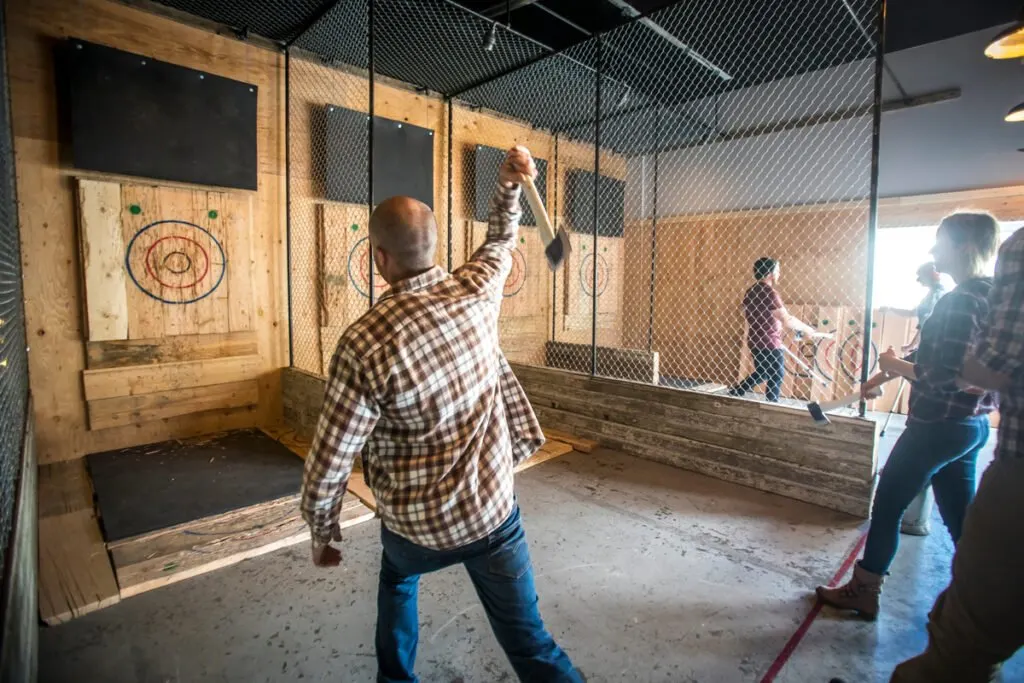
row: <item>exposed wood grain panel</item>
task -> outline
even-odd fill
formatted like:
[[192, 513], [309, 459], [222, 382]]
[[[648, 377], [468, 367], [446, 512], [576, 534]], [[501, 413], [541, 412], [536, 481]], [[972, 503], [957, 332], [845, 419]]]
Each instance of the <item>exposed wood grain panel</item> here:
[[167, 418], [214, 410], [257, 405], [259, 397], [257, 380], [244, 381], [137, 395], [88, 401], [88, 408], [90, 429], [105, 429], [128, 425], [135, 425]]
[[[173, 583], [308, 540], [309, 531], [298, 510], [298, 495], [200, 520], [169, 530], [163, 530], [111, 545], [111, 554], [116, 570], [121, 597], [127, 597]], [[373, 519], [373, 512], [354, 499], [347, 499], [343, 505], [339, 522], [342, 529]]]
[[39, 520], [39, 602], [41, 618], [47, 625], [55, 625], [115, 603], [120, 599], [118, 587], [101, 535], [99, 525], [91, 509], [44, 517]]
[[[656, 384], [659, 382], [659, 353], [640, 349], [597, 347], [598, 372], [600, 375]], [[590, 373], [592, 364], [593, 348], [591, 344], [575, 344], [557, 341], [552, 341], [545, 344], [544, 366], [586, 373]]]
[[864, 420], [836, 417], [829, 427], [819, 428], [801, 411], [755, 403], [720, 399], [713, 396], [517, 365], [513, 367], [542, 423], [599, 440], [603, 445], [712, 476], [862, 516], [868, 514], [874, 483], [875, 424]]
[[545, 427], [543, 430], [545, 437], [550, 441], [556, 441], [568, 444], [575, 450], [584, 453], [588, 454], [598, 447], [598, 442], [563, 431]]
[[93, 493], [84, 458], [70, 461], [43, 465], [38, 468], [38, 514], [40, 518], [93, 509]]
[[117, 368], [127, 366], [205, 360], [237, 356], [256, 355], [258, 351], [256, 334], [251, 331], [222, 334], [189, 335], [164, 338], [101, 342], [92, 342], [87, 345], [87, 365], [90, 370]]
[[[193, 209], [192, 220], [210, 234], [200, 238], [212, 260], [222, 262], [223, 272], [222, 281], [209, 295], [187, 306], [194, 307], [197, 334], [226, 333], [230, 330], [230, 284], [235, 255], [228, 249], [228, 231], [225, 225], [225, 215], [232, 214], [238, 216], [237, 225], [232, 226], [237, 232], [247, 234], [251, 231], [249, 216], [233, 208], [236, 193], [220, 192], [200, 192], [193, 193]], [[223, 260], [219, 254], [218, 243], [224, 251]], [[193, 296], [202, 292], [195, 291]]]
[[[368, 310], [370, 253], [368, 238], [369, 211], [366, 206], [346, 204], [320, 204], [318, 210], [321, 249], [320, 264], [320, 327], [343, 329], [356, 320]], [[379, 296], [388, 286], [374, 266], [374, 288]], [[323, 349], [335, 347], [329, 340], [322, 340]]]
[[[280, 400], [275, 369], [287, 365], [287, 325], [284, 256], [284, 89], [283, 54], [178, 23], [120, 3], [103, 0], [10, 2], [6, 21], [19, 208], [26, 317], [32, 352], [29, 359], [31, 388], [36, 398], [35, 406], [40, 464], [72, 459], [87, 453], [226, 429], [252, 426], [260, 421], [280, 420]], [[258, 85], [260, 97], [257, 104], [258, 192], [249, 193], [253, 207], [252, 254], [260, 266], [254, 269], [252, 319], [263, 363], [258, 374], [262, 394], [258, 407], [215, 411], [122, 428], [89, 432], [80, 374], [85, 365], [86, 326], [77, 222], [76, 170], [63, 167], [59, 155], [54, 42], [71, 36]], [[164, 333], [138, 334], [137, 320], [129, 313], [129, 339], [158, 338]]]
[[247, 194], [232, 193], [229, 201], [225, 202], [220, 218], [222, 222], [229, 262], [226, 290], [229, 298], [228, 328], [232, 332], [253, 330], [253, 280], [254, 276], [252, 242], [253, 225], [252, 220], [252, 197]]
[[[149, 186], [129, 185], [121, 185], [122, 203], [121, 219], [123, 234], [123, 242], [126, 247], [131, 244], [133, 238], [148, 224], [158, 219], [161, 214], [161, 208], [157, 188]], [[129, 323], [129, 339], [157, 338], [164, 336], [164, 315], [167, 307], [141, 290], [134, 282], [129, 282], [127, 296]], [[136, 260], [132, 267], [144, 269], [144, 262]]]
[[88, 340], [95, 341], [128, 339], [127, 291], [124, 264], [124, 247], [120, 220], [121, 206], [120, 187], [114, 183], [95, 181], [80, 181], [78, 190], [80, 230], [88, 332]]
[[253, 377], [262, 365], [259, 356], [242, 356], [232, 358], [97, 370], [83, 371], [86, 401], [90, 401], [182, 389], [241, 381]]

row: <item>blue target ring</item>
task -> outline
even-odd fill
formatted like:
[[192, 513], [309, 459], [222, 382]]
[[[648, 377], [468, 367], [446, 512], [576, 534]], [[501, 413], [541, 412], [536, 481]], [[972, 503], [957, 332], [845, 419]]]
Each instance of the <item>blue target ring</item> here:
[[[130, 278], [137, 288], [149, 297], [166, 304], [179, 305], [197, 302], [211, 295], [221, 285], [228, 266], [226, 254], [223, 247], [212, 233], [200, 226], [187, 221], [168, 219], [153, 222], [143, 227], [132, 237], [125, 251], [125, 267]], [[196, 230], [208, 237], [219, 253], [221, 263], [213, 265], [222, 265], [220, 272], [210, 288], [201, 294], [189, 299], [177, 300], [166, 298], [159, 293], [152, 291], [140, 281], [140, 277], [145, 277], [146, 273], [136, 273], [132, 267], [131, 258], [133, 250], [139, 242], [140, 238], [150, 231], [162, 225], [179, 225]], [[187, 260], [188, 266], [185, 270], [178, 271], [164, 265], [173, 274], [180, 275], [193, 268], [193, 260], [187, 254], [183, 254]], [[175, 287], [179, 289], [198, 287], [205, 276], [205, 272], [203, 276], [187, 287]], [[189, 238], [174, 235], [175, 238], [194, 243], [196, 241]], [[204, 253], [209, 267], [210, 255]], [[149, 255], [143, 260], [149, 265]]]
[[[582, 290], [586, 296], [593, 296], [593, 288], [587, 278], [593, 278], [593, 260], [595, 255], [591, 253], [586, 255], [581, 261], [580, 270], [580, 282]], [[597, 255], [597, 276], [598, 280], [597, 285], [597, 297], [601, 296], [605, 290], [608, 283], [609, 268], [604, 256]]]

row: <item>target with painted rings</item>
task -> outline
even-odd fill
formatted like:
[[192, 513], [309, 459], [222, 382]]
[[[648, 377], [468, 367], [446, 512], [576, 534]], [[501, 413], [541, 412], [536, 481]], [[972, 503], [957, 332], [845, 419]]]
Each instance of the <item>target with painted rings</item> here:
[[503, 292], [503, 297], [507, 298], [515, 296], [521, 291], [525, 284], [526, 280], [526, 259], [518, 247], [512, 250], [512, 264], [510, 272], [505, 282]]
[[[594, 254], [588, 254], [581, 260], [580, 271], [580, 282], [583, 293], [587, 296], [593, 296], [593, 288], [591, 285], [593, 281]], [[597, 254], [597, 296], [600, 297], [604, 292], [607, 286], [609, 278], [609, 267], [604, 255]]]
[[146, 295], [163, 303], [178, 305], [193, 303], [205, 298], [214, 292], [223, 281], [227, 267], [227, 258], [223, 247], [213, 234], [200, 226], [187, 221], [170, 219], [156, 221], [141, 228], [130, 240], [125, 253], [125, 266], [131, 281]]
[[[347, 267], [349, 280], [358, 293], [365, 298], [369, 298], [370, 284], [370, 254], [368, 237], [363, 237], [354, 244], [349, 253]], [[374, 272], [374, 290], [379, 297], [389, 286], [379, 274]]]

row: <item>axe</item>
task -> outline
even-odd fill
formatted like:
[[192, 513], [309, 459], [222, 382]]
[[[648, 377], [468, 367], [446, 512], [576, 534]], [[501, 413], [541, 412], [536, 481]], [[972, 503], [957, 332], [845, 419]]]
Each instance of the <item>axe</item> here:
[[564, 229], [560, 228], [556, 235], [532, 178], [525, 176], [522, 185], [528, 202], [537, 220], [537, 226], [544, 248], [545, 255], [551, 270], [556, 271], [561, 265], [571, 252], [571, 244], [569, 238]]

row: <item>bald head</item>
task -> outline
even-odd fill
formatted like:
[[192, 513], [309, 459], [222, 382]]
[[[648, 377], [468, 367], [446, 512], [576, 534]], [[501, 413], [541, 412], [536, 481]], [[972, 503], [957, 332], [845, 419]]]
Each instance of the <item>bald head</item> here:
[[[388, 268], [395, 279], [433, 267], [437, 241], [437, 226], [432, 210], [425, 204], [410, 197], [396, 196], [383, 201], [376, 207], [370, 218], [370, 237], [375, 248], [384, 251], [394, 267]], [[381, 272], [389, 282], [393, 281], [382, 267]]]

